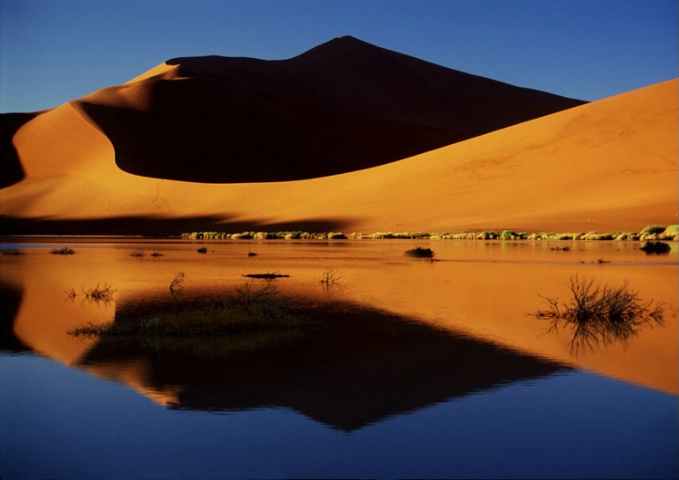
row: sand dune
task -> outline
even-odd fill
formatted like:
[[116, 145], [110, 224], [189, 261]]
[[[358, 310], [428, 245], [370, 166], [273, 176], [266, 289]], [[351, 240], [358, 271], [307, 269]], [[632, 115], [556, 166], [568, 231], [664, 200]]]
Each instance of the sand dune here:
[[[121, 86], [106, 88], [71, 103], [87, 120], [101, 130], [113, 144], [116, 164], [126, 172], [156, 178], [215, 183], [288, 181], [344, 173], [392, 162], [517, 123], [578, 105], [583, 102], [463, 73], [361, 42], [351, 37], [341, 37], [288, 60], [270, 61], [247, 58], [207, 57], [176, 58], [160, 65]], [[68, 149], [71, 143], [64, 141], [60, 144]]]
[[[569, 231], [639, 230], [648, 224], [677, 224], [677, 79], [538, 118], [392, 163], [342, 174], [295, 181], [211, 184], [150, 178], [125, 172], [117, 164], [117, 141], [104, 135], [108, 127], [93, 120], [101, 106], [129, 114], [146, 111], [154, 100], [147, 85], [162, 76], [188, 75], [181, 68], [161, 68], [122, 87], [114, 87], [115, 96], [106, 90], [41, 114], [19, 127], [12, 139], [25, 176], [21, 181], [0, 190], [0, 211], [3, 233], [143, 233], [163, 231], [217, 230], [234, 232], [248, 230], [289, 230], [363, 232], [388, 231], [452, 232], [482, 229]], [[302, 64], [316, 60], [314, 50], [292, 60]], [[190, 73], [197, 77], [223, 74], [202, 71]], [[199, 66], [217, 68], [220, 62], [198, 62]], [[186, 168], [195, 168], [198, 162], [188, 158]], [[420, 61], [396, 54], [397, 60]]]

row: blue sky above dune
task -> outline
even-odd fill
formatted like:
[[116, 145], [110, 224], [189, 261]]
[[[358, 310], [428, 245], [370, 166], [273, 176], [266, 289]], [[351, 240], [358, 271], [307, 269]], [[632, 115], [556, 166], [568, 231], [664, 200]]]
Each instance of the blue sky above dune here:
[[677, 77], [678, 4], [676, 0], [153, 0], [0, 0], [0, 112], [49, 109], [104, 87], [120, 84], [168, 59], [183, 56], [217, 55], [280, 59], [292, 57], [335, 37], [348, 34], [382, 47], [411, 55], [451, 68], [522, 86], [586, 100], [596, 100]]

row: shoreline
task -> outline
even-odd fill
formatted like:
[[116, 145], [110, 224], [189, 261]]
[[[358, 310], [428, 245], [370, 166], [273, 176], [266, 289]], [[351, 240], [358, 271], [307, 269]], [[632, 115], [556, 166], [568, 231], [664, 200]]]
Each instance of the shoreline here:
[[671, 225], [666, 227], [656, 226], [648, 226], [639, 232], [570, 232], [566, 233], [538, 232], [530, 233], [505, 230], [501, 232], [488, 230], [452, 233], [446, 232], [375, 232], [371, 233], [355, 232], [347, 234], [340, 232], [264, 231], [226, 232], [210, 231], [157, 234], [18, 234], [0, 235], [0, 243], [6, 243], [22, 239], [33, 240], [60, 240], [69, 239], [89, 241], [104, 241], [111, 240], [123, 242], [145, 240], [205, 241], [272, 240], [316, 240], [327, 241], [350, 240], [452, 240], [513, 242], [518, 241], [628, 241], [632, 242], [655, 241], [679, 242], [679, 225]]

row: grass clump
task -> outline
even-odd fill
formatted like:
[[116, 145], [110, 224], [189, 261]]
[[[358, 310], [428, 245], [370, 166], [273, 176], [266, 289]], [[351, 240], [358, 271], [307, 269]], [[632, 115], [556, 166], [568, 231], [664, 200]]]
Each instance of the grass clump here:
[[64, 247], [59, 249], [55, 248], [50, 251], [51, 254], [60, 255], [71, 255], [77, 253], [72, 248], [68, 247]]
[[202, 254], [206, 254], [208, 251], [207, 247], [201, 247], [197, 249], [197, 252]]
[[416, 247], [416, 248], [405, 251], [405, 256], [413, 258], [419, 258], [434, 259], [435, 253], [431, 248]]
[[279, 297], [275, 286], [269, 283], [256, 289], [251, 280], [218, 301], [205, 301], [187, 305], [141, 319], [120, 321], [103, 324], [86, 324], [73, 329], [68, 333], [77, 337], [96, 337], [103, 341], [133, 344], [154, 350], [190, 352], [201, 355], [227, 355], [240, 351], [273, 346], [307, 336], [318, 326], [318, 322], [310, 318], [302, 307], [291, 300]]
[[145, 255], [144, 251], [140, 249], [136, 250], [135, 250], [129, 253], [129, 256], [134, 257], [144, 257]]
[[650, 225], [645, 227], [639, 233], [640, 235], [659, 234], [664, 232], [666, 228], [665, 226], [654, 225]]
[[14, 248], [10, 249], [2, 250], [2, 255], [7, 256], [17, 256], [24, 255], [23, 251], [17, 248]]
[[86, 300], [97, 302], [108, 302], [112, 300], [114, 294], [117, 290], [110, 285], [106, 283], [102, 284], [104, 285], [98, 284], [96, 286], [83, 289], [83, 293]]
[[592, 279], [582, 279], [577, 275], [570, 277], [567, 285], [572, 297], [568, 301], [560, 302], [558, 298], [542, 297], [547, 303], [547, 308], [536, 312], [534, 317], [549, 321], [551, 325], [548, 331], [557, 331], [561, 329], [568, 329], [574, 334], [570, 344], [571, 352], [577, 352], [582, 347], [594, 348], [600, 342], [607, 345], [619, 340], [624, 344], [646, 326], [663, 325], [664, 304], [651, 301], [644, 302], [639, 297], [638, 292], [631, 290], [626, 280], [621, 286], [600, 285]]

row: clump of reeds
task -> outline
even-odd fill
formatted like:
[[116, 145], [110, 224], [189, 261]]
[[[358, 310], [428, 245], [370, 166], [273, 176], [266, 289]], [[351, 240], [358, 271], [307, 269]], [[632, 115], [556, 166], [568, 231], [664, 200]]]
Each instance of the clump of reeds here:
[[103, 285], [99, 284], [93, 287], [84, 288], [83, 293], [86, 300], [97, 302], [108, 302], [113, 299], [113, 295], [117, 290], [111, 285], [104, 283]]
[[129, 256], [136, 257], [143, 257], [145, 256], [145, 252], [142, 250], [140, 248], [129, 253]]
[[51, 254], [60, 255], [71, 255], [77, 253], [72, 248], [68, 247], [63, 247], [59, 249], [55, 248], [50, 251]]
[[435, 253], [431, 248], [416, 247], [416, 248], [405, 251], [405, 256], [415, 258], [419, 258], [434, 259]]
[[626, 281], [620, 286], [601, 285], [592, 279], [586, 280], [577, 275], [570, 277], [567, 285], [572, 297], [562, 303], [558, 298], [542, 297], [547, 303], [547, 308], [539, 310], [533, 315], [537, 318], [551, 322], [549, 332], [561, 329], [571, 329], [573, 336], [570, 345], [571, 351], [577, 352], [579, 348], [585, 346], [592, 348], [600, 342], [607, 345], [619, 340], [624, 344], [644, 327], [663, 324], [664, 304], [641, 300], [637, 291], [632, 290]]

